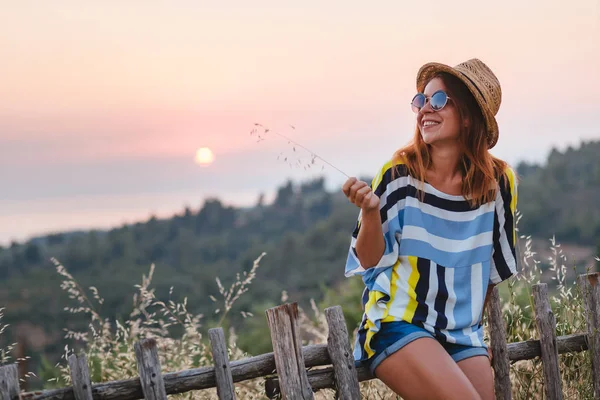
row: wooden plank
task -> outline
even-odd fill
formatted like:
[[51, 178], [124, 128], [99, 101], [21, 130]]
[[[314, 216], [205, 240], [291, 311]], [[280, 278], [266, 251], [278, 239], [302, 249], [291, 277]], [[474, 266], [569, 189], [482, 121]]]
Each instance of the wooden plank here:
[[540, 339], [542, 366], [544, 377], [544, 385], [547, 398], [551, 400], [559, 400], [563, 398], [561, 377], [558, 362], [558, 350], [556, 340], [556, 321], [549, 301], [547, 283], [534, 284], [532, 288], [536, 323]]
[[11, 364], [0, 367], [0, 400], [9, 400], [18, 399], [20, 390], [19, 385], [18, 366], [15, 364]]
[[141, 385], [145, 400], [167, 400], [167, 396], [161, 370], [158, 354], [156, 340], [152, 338], [141, 340], [134, 345]]
[[81, 353], [79, 356], [73, 354], [69, 356], [68, 361], [74, 394], [76, 400], [93, 400], [92, 389], [86, 355]]
[[510, 379], [510, 364], [506, 340], [506, 329], [502, 312], [501, 302], [497, 287], [494, 287], [490, 293], [490, 297], [488, 301], [488, 317], [492, 355], [492, 366], [494, 370], [494, 380], [496, 399], [509, 400], [512, 398], [512, 387]]
[[276, 369], [280, 380], [283, 399], [314, 399], [314, 397], [307, 375], [303, 357], [302, 346], [298, 324], [298, 310], [297, 303], [283, 305], [266, 310], [267, 319], [271, 335], [271, 339], [273, 347]]
[[[335, 375], [333, 366], [329, 366], [327, 367], [309, 371], [307, 375], [313, 391], [318, 391], [324, 389], [335, 389]], [[265, 383], [265, 394], [270, 399], [274, 399], [279, 398], [280, 392], [279, 380], [277, 376], [266, 378]], [[359, 382], [375, 379], [372, 375], [367, 367], [361, 366], [356, 368]], [[339, 399], [346, 399], [340, 396]]]
[[217, 392], [218, 398], [222, 400], [226, 399], [231, 400], [236, 398], [235, 393], [235, 389], [231, 372], [225, 338], [222, 328], [209, 329], [209, 335], [215, 368], [215, 373]]
[[[522, 342], [509, 343], [507, 347], [510, 361], [513, 362], [524, 360], [529, 360], [541, 356], [540, 340], [529, 340]], [[557, 344], [558, 354], [587, 351], [587, 334], [573, 334], [564, 336], [557, 337]]]
[[588, 337], [588, 347], [590, 350], [590, 354], [592, 361], [592, 375], [595, 398], [600, 398], [600, 283], [600, 273], [595, 273], [585, 274], [578, 276], [578, 283], [582, 296], [587, 323]]
[[[199, 390], [216, 387], [215, 367], [202, 367], [163, 374], [167, 395], [183, 393], [193, 390]], [[273, 352], [230, 362], [231, 371], [234, 383], [267, 376], [276, 372]], [[104, 400], [132, 400], [144, 398], [139, 377], [125, 380], [92, 384], [92, 392], [95, 398], [100, 398]], [[511, 343], [507, 346], [510, 361], [516, 361], [530, 359], [541, 356], [539, 340], [530, 340], [522, 342]], [[327, 345], [320, 344], [306, 346], [302, 348], [306, 368], [331, 364], [331, 360], [328, 354]], [[559, 354], [583, 351], [587, 350], [587, 334], [575, 334], [556, 338]], [[57, 400], [75, 400], [72, 387], [30, 392], [20, 394], [22, 399]], [[313, 383], [323, 384], [322, 376], [318, 376], [318, 381], [313, 380], [315, 372], [308, 372], [309, 382], [314, 390], [325, 388], [334, 388], [333, 369], [330, 369], [332, 379], [322, 387], [317, 387]], [[357, 367], [359, 383], [373, 378], [365, 367]]]
[[354, 359], [349, 340], [348, 331], [341, 306], [334, 306], [325, 309], [325, 313], [329, 329], [327, 349], [334, 369], [337, 394], [338, 398], [347, 399], [361, 399], [360, 388], [357, 373], [354, 363]]

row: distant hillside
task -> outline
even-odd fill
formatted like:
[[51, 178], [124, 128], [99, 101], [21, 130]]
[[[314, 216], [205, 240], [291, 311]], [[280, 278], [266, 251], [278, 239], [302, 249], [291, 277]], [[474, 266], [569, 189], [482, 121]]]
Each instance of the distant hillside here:
[[[100, 311], [105, 316], [128, 316], [135, 286], [152, 263], [156, 264], [154, 283], [158, 298], [168, 299], [170, 287], [174, 286], [173, 299], [188, 297], [188, 309], [196, 313], [205, 313], [207, 325], [214, 318], [214, 304], [209, 296], [220, 298], [215, 280], [218, 275], [225, 286], [231, 284], [238, 273], [251, 267], [252, 263], [263, 251], [268, 253], [258, 270], [256, 281], [232, 311], [233, 323], [246, 332], [239, 340], [256, 340], [253, 331], [264, 324], [264, 309], [279, 303], [282, 291], [287, 291], [290, 301], [298, 301], [307, 308], [309, 299], [321, 300], [331, 288], [344, 281], [343, 268], [357, 211], [338, 191], [332, 193], [325, 191], [323, 178], [298, 184], [290, 182], [279, 188], [273, 204], [266, 204], [257, 193], [257, 204], [248, 210], [226, 207], [217, 199], [208, 199], [200, 209], [186, 209], [169, 219], [150, 218], [146, 221], [109, 230], [55, 234], [0, 249], [0, 307], [6, 307], [6, 322], [30, 337], [35, 334], [28, 347], [34, 354], [33, 363], [39, 362], [39, 357], [46, 354], [54, 363], [64, 347], [61, 340], [64, 328], [81, 326], [81, 322], [66, 314], [63, 308], [72, 304], [60, 288], [61, 280], [48, 258], [57, 257], [83, 287], [96, 286], [105, 300]], [[521, 234], [531, 234], [546, 240], [554, 234], [562, 242], [596, 247], [600, 237], [600, 142], [585, 142], [578, 148], [561, 152], [553, 151], [544, 165], [519, 164], [517, 170], [521, 177], [519, 208], [523, 216], [519, 226]], [[258, 317], [247, 322], [239, 316], [239, 311], [252, 311]], [[10, 337], [0, 338], [0, 342], [15, 339]]]
[[579, 148], [570, 148], [563, 152], [552, 150], [544, 166], [522, 163], [516, 168], [522, 179], [519, 194], [519, 209], [522, 214], [520, 225], [521, 233], [546, 238], [556, 235], [558, 241], [596, 246], [600, 240], [600, 141], [583, 142]]

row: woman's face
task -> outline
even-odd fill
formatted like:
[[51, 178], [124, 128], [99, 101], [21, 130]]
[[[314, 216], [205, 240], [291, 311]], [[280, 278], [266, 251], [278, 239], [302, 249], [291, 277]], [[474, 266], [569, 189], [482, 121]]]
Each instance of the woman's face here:
[[424, 142], [430, 145], [441, 145], [445, 143], [453, 143], [457, 142], [463, 125], [454, 99], [449, 99], [446, 105], [440, 110], [436, 112], [431, 107], [429, 100], [434, 93], [441, 90], [447, 93], [447, 89], [443, 81], [439, 78], [434, 78], [425, 87], [424, 93], [428, 100], [424, 107], [417, 113], [417, 124]]

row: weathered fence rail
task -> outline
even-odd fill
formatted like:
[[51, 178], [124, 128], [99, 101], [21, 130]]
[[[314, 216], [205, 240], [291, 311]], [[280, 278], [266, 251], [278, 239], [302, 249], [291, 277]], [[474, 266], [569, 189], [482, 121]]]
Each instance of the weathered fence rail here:
[[[210, 329], [209, 334], [215, 366], [162, 374], [156, 344], [153, 339], [144, 339], [135, 345], [139, 377], [125, 380], [91, 384], [85, 355], [70, 355], [69, 362], [73, 386], [59, 389], [20, 393], [16, 364], [0, 367], [0, 400], [26, 399], [101, 400], [166, 399], [168, 395], [217, 387], [219, 399], [235, 399], [235, 382], [265, 377], [266, 396], [273, 397], [280, 395], [285, 399], [312, 399], [315, 391], [328, 388], [336, 389], [339, 399], [360, 399], [359, 382], [375, 379], [366, 368], [354, 367], [348, 333], [341, 309], [338, 305], [325, 310], [329, 329], [328, 344], [303, 346], [298, 327], [297, 304], [286, 304], [266, 311], [275, 352], [230, 362], [228, 359], [224, 335], [221, 328]], [[558, 368], [558, 355], [573, 352], [590, 351], [595, 398], [600, 398], [600, 272], [580, 276], [577, 282], [583, 294], [588, 330], [584, 333], [556, 337], [556, 325], [545, 284], [534, 285], [533, 289], [536, 320], [541, 339], [506, 344], [505, 328], [497, 288], [493, 291], [489, 303], [490, 336], [493, 355], [492, 366], [495, 373], [495, 390], [497, 399], [511, 399], [510, 362], [541, 357], [547, 399], [562, 399], [560, 372]]]

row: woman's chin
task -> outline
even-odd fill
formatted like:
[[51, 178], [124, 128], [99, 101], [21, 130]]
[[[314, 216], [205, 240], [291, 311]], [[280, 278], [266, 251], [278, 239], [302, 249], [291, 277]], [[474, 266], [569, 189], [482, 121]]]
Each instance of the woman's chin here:
[[439, 138], [438, 135], [434, 134], [432, 134], [422, 133], [422, 138], [425, 143], [429, 145], [434, 144], [437, 142]]
[[421, 136], [424, 143], [428, 145], [444, 144], [448, 143], [448, 144], [457, 142], [458, 137], [447, 137], [446, 135], [442, 135], [438, 132], [421, 132]]

